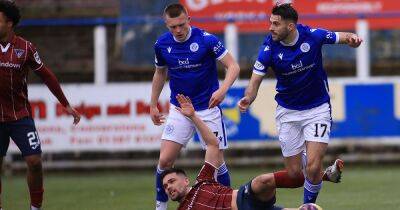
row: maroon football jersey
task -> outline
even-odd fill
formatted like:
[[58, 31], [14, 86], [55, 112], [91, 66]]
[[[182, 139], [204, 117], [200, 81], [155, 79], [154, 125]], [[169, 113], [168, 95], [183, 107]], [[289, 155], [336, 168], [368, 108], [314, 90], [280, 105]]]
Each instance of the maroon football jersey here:
[[32, 43], [16, 35], [12, 35], [8, 43], [0, 43], [1, 50], [0, 53], [0, 122], [14, 121], [27, 116], [31, 116], [31, 108], [28, 99], [27, 82], [28, 70], [38, 71], [45, 67], [40, 59], [39, 55]]
[[184, 200], [179, 204], [178, 210], [213, 210], [218, 209], [223, 210], [227, 210], [231, 209], [231, 205], [232, 195], [233, 189], [228, 187], [223, 186], [216, 181], [216, 173], [217, 169], [210, 164], [206, 162], [202, 168], [196, 180], [196, 184], [192, 188], [186, 196]]

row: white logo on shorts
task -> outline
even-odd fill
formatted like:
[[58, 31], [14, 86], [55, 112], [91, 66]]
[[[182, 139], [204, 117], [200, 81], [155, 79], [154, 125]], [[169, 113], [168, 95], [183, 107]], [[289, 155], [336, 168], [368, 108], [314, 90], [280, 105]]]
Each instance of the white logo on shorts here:
[[174, 126], [170, 124], [168, 124], [167, 126], [166, 124], [165, 130], [166, 134], [172, 134], [174, 130]]
[[248, 191], [248, 185], [245, 185], [244, 193], [246, 194], [250, 193]]
[[40, 146], [40, 140], [37, 132], [29, 132], [28, 134], [27, 132], [28, 141], [32, 149], [35, 150]]
[[190, 49], [193, 53], [194, 52], [198, 51], [199, 47], [199, 45], [195, 42], [190, 45]]
[[302, 43], [300, 47], [301, 51], [304, 52], [304, 53], [309, 51], [310, 49], [310, 45], [307, 43]]

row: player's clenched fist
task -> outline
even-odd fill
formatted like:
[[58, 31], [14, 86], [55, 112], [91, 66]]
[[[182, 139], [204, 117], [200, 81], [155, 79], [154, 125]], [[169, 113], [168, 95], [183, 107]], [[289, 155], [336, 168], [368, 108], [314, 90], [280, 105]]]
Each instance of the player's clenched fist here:
[[251, 103], [249, 98], [246, 96], [244, 97], [243, 98], [239, 100], [238, 105], [240, 112], [246, 112], [246, 111], [250, 105], [250, 103]]
[[351, 47], [355, 48], [359, 47], [363, 40], [358, 35], [354, 34], [350, 33], [352, 34], [350, 34], [346, 37], [347, 41], [346, 39], [348, 45]]
[[160, 113], [157, 107], [156, 106], [152, 106], [151, 108], [150, 106], [150, 115], [152, 120], [155, 126], [156, 125], [158, 126], [164, 123], [165, 121], [165, 116], [161, 114]]

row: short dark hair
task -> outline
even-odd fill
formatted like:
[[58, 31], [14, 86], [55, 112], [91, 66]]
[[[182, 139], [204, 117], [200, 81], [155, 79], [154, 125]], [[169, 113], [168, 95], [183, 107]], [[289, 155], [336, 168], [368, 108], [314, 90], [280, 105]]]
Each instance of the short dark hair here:
[[167, 6], [164, 10], [164, 15], [168, 15], [169, 17], [174, 18], [180, 16], [182, 13], [187, 14], [187, 10], [186, 9], [183, 5], [178, 3], [174, 3]]
[[8, 20], [12, 22], [14, 27], [19, 24], [20, 18], [21, 18], [19, 9], [16, 5], [14, 1], [8, 0], [0, 0], [0, 12], [1, 12], [5, 15]]
[[187, 176], [184, 170], [179, 168], [170, 168], [165, 170], [161, 173], [160, 178], [161, 176], [161, 180], [163, 180], [166, 175], [173, 173], [184, 175], [186, 178]]
[[281, 16], [282, 19], [286, 20], [290, 20], [294, 22], [295, 23], [297, 23], [298, 19], [298, 15], [297, 11], [293, 8], [291, 4], [282, 4], [278, 5], [275, 5], [272, 10], [272, 14]]

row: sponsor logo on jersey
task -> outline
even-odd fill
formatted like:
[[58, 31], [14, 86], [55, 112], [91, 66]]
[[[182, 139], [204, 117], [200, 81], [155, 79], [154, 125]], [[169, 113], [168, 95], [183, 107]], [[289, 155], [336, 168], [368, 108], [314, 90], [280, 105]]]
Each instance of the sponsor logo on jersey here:
[[256, 61], [254, 65], [254, 67], [256, 70], [260, 70], [261, 71], [265, 69], [265, 67], [261, 62], [257, 61]]
[[307, 70], [314, 68], [315, 64], [316, 63], [313, 63], [307, 66], [304, 66], [301, 60], [297, 63], [293, 64], [291, 64], [291, 69], [292, 67], [293, 71], [287, 72], [286, 73], [282, 73], [282, 75], [288, 76], [294, 74]]
[[195, 42], [190, 45], [190, 49], [193, 53], [194, 52], [198, 51], [199, 47], [199, 45]]
[[267, 45], [264, 49], [264, 51], [269, 51], [270, 49], [269, 45], [268, 47]]
[[186, 60], [179, 60], [178, 58], [178, 64], [181, 65], [186, 65], [190, 64], [189, 60], [187, 57]]
[[305, 53], [309, 51], [310, 49], [310, 45], [307, 43], [302, 43], [300, 47], [301, 51]]
[[19, 69], [21, 66], [22, 65], [18, 64], [7, 62], [6, 63], [0, 62], [0, 67], [13, 68]]
[[14, 49], [14, 53], [16, 54], [17, 58], [21, 58], [24, 54], [25, 50], [19, 49]]
[[167, 48], [168, 53], [171, 53], [172, 48], [170, 47]]
[[34, 56], [35, 60], [38, 64], [42, 64], [41, 60], [37, 51], [36, 53], [35, 51]]
[[283, 53], [279, 53], [278, 56], [282, 61], [283, 58]]
[[302, 61], [300, 59], [300, 62], [295, 64], [291, 64], [292, 69], [295, 70], [303, 67]]

